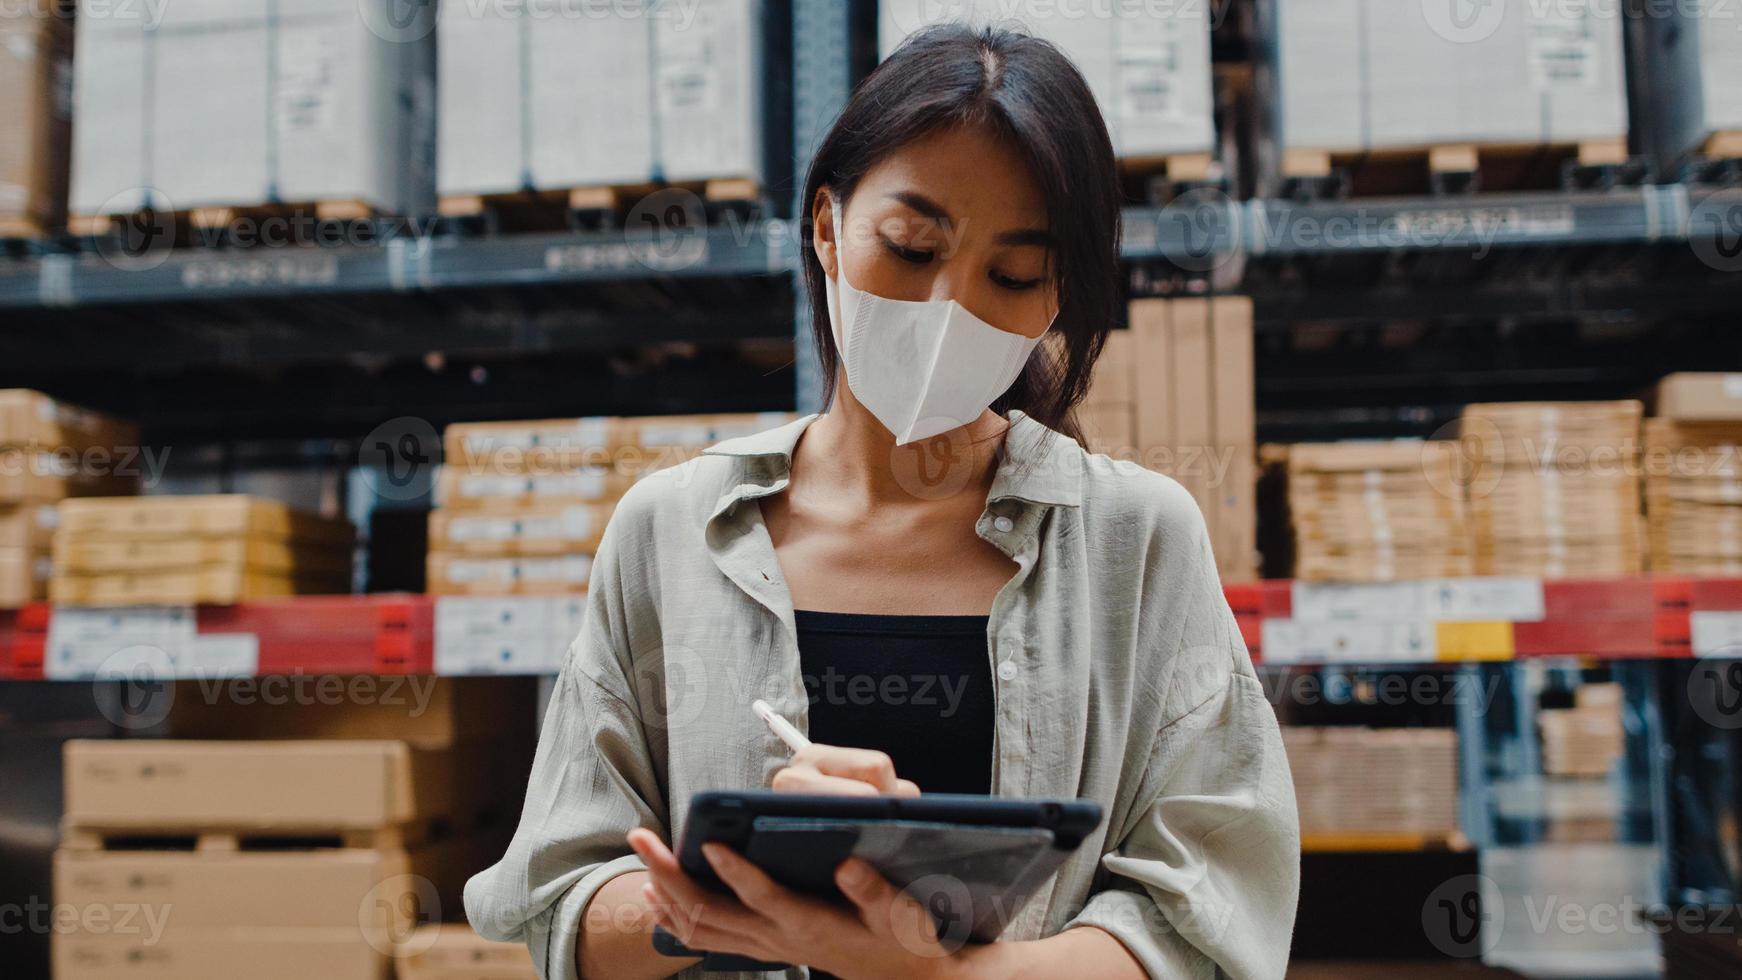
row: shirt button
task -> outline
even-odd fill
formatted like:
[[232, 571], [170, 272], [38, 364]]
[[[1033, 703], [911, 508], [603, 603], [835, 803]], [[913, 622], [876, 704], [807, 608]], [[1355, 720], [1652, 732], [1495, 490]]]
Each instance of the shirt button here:
[[998, 676], [1001, 680], [1009, 682], [1015, 678], [1019, 669], [1013, 660], [1005, 660], [998, 665], [997, 672]]
[[1002, 533], [1008, 533], [1012, 531], [1014, 527], [1014, 523], [1009, 517], [1003, 516], [998, 516], [993, 522], [995, 529]]

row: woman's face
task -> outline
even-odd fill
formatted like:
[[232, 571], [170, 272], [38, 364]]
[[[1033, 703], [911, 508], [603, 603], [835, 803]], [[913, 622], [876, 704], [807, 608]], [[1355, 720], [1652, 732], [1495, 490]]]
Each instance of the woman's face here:
[[1056, 313], [1057, 291], [1052, 273], [1053, 251], [1042, 196], [1018, 151], [982, 129], [955, 127], [923, 137], [890, 154], [863, 176], [846, 207], [839, 243], [835, 239], [831, 199], [826, 187], [813, 204], [816, 247], [824, 273], [835, 278], [844, 269], [847, 281], [859, 291], [894, 300], [919, 301], [955, 300], [979, 319], [1003, 330], [1034, 338], [1044, 333]]

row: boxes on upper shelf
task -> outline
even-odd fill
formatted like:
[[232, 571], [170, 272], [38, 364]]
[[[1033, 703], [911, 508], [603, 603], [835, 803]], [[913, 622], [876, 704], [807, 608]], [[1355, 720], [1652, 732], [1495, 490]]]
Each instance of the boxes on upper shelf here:
[[1117, 155], [1123, 159], [1213, 152], [1216, 142], [1213, 108], [1209, 6], [1204, 4], [1111, 4], [1070, 9], [1063, 5], [1034, 5], [1012, 21], [1008, 4], [991, 1], [938, 3], [927, 0], [880, 0], [879, 48], [885, 58], [915, 30], [940, 21], [964, 21], [976, 25], [1012, 23], [1058, 46], [1081, 70], [1103, 114]]
[[690, 181], [734, 178], [766, 184], [764, 109], [768, 80], [763, 68], [767, 25], [762, 0], [701, 0], [692, 3], [601, 6], [591, 10], [555, 0], [492, 6], [444, 0], [438, 21], [440, 46], [439, 185], [442, 197], [509, 194], [646, 183], [653, 180]]
[[1460, 420], [1461, 443], [1471, 470], [1468, 479], [1469, 509], [1474, 538], [1477, 575], [1616, 576], [1637, 574], [1642, 570], [1645, 527], [1640, 515], [1639, 444], [1641, 405], [1638, 401], [1478, 404], [1465, 407]]
[[0, 238], [34, 236], [61, 227], [65, 220], [71, 128], [70, 106], [64, 97], [65, 81], [71, 77], [72, 41], [72, 6], [69, 0], [27, 0], [0, 10]]
[[1668, 375], [1657, 386], [1653, 413], [1656, 417], [1677, 422], [1708, 423], [1732, 422], [1742, 424], [1742, 373], [1704, 373], [1688, 372]]
[[1587, 4], [1491, 4], [1466, 22], [1443, 5], [1430, 9], [1393, 0], [1267, 0], [1262, 12], [1275, 71], [1274, 129], [1282, 150], [1344, 151], [1465, 144], [1571, 144], [1598, 140], [1625, 145], [1628, 127], [1621, 17]]
[[54, 541], [54, 576], [49, 590], [54, 601], [82, 605], [178, 604], [187, 603], [229, 604], [255, 598], [350, 591], [353, 533], [348, 523], [291, 508], [275, 500], [234, 494], [178, 497], [84, 498], [63, 505]]
[[72, 97], [75, 107], [71, 212], [78, 215], [124, 214], [148, 208], [171, 211], [280, 203], [356, 205], [385, 214], [425, 214], [433, 203], [434, 55], [431, 6], [415, 5], [409, 22], [385, 0], [311, 0], [275, 7], [255, 1], [212, 6], [187, 3], [81, 5]]
[[1600, 778], [1606, 776], [1625, 751], [1625, 733], [1620, 708], [1622, 701], [1620, 685], [1615, 684], [1582, 685], [1575, 692], [1575, 707], [1570, 709], [1546, 709], [1538, 712], [1538, 721], [1542, 740], [1544, 773], [1553, 776]]
[[1306, 581], [1374, 582], [1471, 574], [1472, 560], [1455, 444], [1412, 440], [1292, 445], [1288, 450], [1285, 489], [1288, 521], [1293, 530], [1294, 577]]
[[[1697, 575], [1742, 575], [1742, 419], [1728, 421], [1679, 422], [1666, 417], [1645, 420], [1645, 495], [1651, 571]], [[1694, 412], [1697, 417], [1713, 417], [1704, 407]]]

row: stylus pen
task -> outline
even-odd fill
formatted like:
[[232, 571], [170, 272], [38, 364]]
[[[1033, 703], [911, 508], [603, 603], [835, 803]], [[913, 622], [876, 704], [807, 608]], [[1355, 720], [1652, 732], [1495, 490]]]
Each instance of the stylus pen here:
[[751, 708], [788, 747], [795, 753], [811, 745], [810, 740], [795, 727], [774, 710], [765, 700], [757, 699], [752, 702]]

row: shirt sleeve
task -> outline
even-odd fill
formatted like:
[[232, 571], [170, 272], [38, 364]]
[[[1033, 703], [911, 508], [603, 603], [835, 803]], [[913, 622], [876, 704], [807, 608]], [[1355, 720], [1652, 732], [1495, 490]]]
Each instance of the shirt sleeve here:
[[[1139, 784], [1141, 789], [1126, 826], [1109, 830], [1115, 848], [1101, 859], [1107, 882], [1064, 927], [1096, 926], [1120, 940], [1154, 979], [1282, 980], [1286, 971], [1299, 889], [1299, 827], [1292, 782], [1275, 715], [1257, 677], [1222, 590], [1199, 517], [1195, 530], [1198, 542], [1190, 574], [1163, 587], [1183, 589], [1183, 630], [1164, 685], [1166, 708]], [[1158, 602], [1161, 608], [1180, 609], [1178, 602]]]
[[497, 864], [471, 878], [465, 889], [466, 916], [478, 933], [491, 940], [526, 943], [541, 976], [547, 980], [577, 980], [576, 949], [582, 913], [597, 890], [616, 875], [645, 868], [624, 839], [633, 827], [647, 827], [669, 840], [666, 802], [633, 700], [623, 616], [624, 603], [610, 528], [595, 558], [582, 630], [571, 645], [548, 704], [519, 825], [507, 851]]

